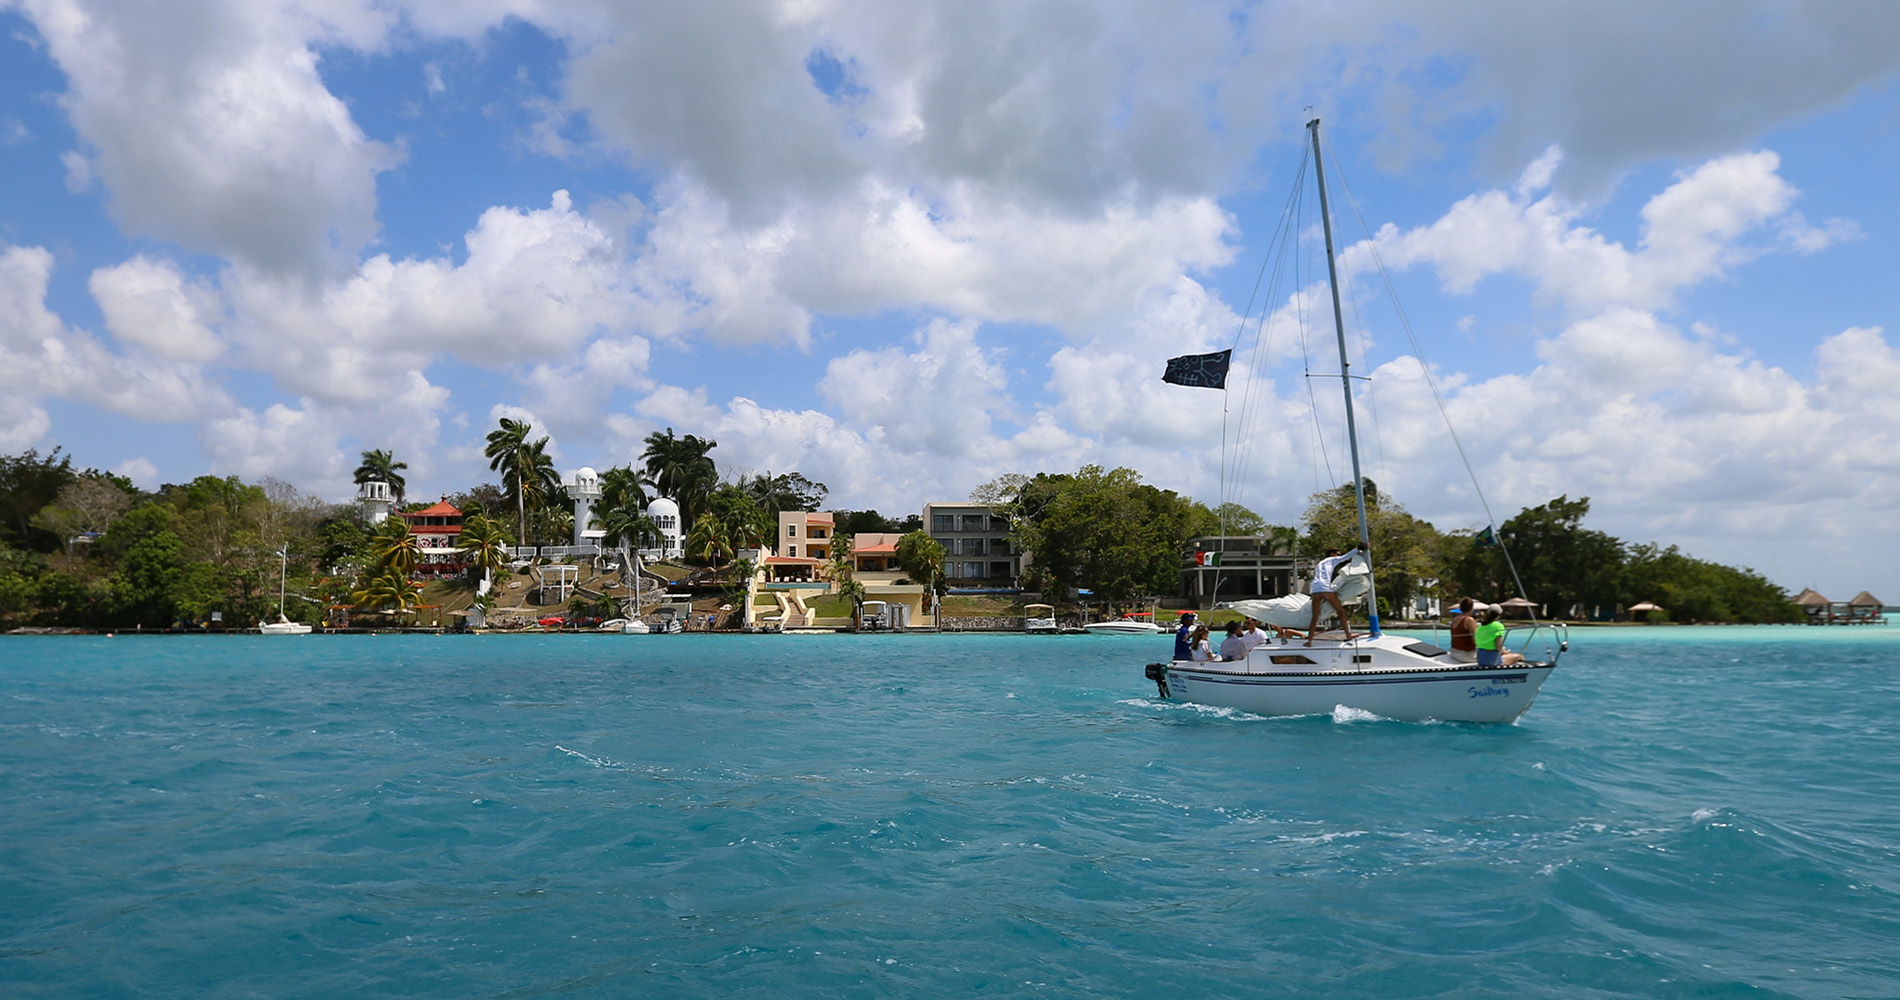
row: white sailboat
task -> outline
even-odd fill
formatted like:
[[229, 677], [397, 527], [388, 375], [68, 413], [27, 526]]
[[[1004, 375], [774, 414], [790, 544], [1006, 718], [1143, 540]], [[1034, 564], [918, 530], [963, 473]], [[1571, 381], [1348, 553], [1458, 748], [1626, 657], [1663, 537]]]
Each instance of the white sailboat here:
[[634, 578], [634, 595], [629, 613], [620, 626], [621, 634], [640, 635], [650, 634], [651, 628], [640, 616], [641, 600], [641, 572], [640, 557], [637, 550], [630, 550], [630, 563]]
[[[1318, 633], [1308, 639], [1274, 638], [1235, 661], [1150, 663], [1145, 670], [1163, 699], [1232, 708], [1265, 716], [1337, 714], [1343, 709], [1394, 719], [1511, 723], [1529, 708], [1568, 643], [1561, 625], [1552, 627], [1552, 646], [1541, 661], [1525, 657], [1509, 666], [1486, 667], [1455, 661], [1449, 652], [1431, 644], [1381, 632], [1370, 564], [1362, 550], [1339, 570], [1336, 587], [1342, 602], [1363, 602], [1369, 628], [1346, 639], [1347, 632]], [[1370, 548], [1336, 261], [1321, 154], [1318, 117], [1308, 122], [1331, 288], [1361, 543]], [[1311, 596], [1295, 595], [1271, 600], [1233, 602], [1225, 606], [1282, 628], [1306, 628], [1311, 618]]]
[[310, 634], [313, 630], [311, 625], [290, 621], [285, 614], [286, 584], [287, 576], [287, 545], [280, 550], [280, 590], [279, 613], [276, 621], [261, 623], [258, 628], [259, 633], [265, 635], [299, 635]]

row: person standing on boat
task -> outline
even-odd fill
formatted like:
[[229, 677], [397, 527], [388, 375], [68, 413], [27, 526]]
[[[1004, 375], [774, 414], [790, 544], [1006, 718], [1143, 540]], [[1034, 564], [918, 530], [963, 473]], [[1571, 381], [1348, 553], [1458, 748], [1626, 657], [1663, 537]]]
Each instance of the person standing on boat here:
[[[1323, 603], [1333, 608], [1344, 634], [1342, 642], [1353, 640], [1348, 615], [1337, 595], [1334, 577], [1340, 567], [1350, 560], [1351, 554], [1341, 554], [1338, 549], [1327, 549], [1327, 556], [1316, 564], [1310, 589], [1311, 597], [1311, 615], [1306, 646], [1312, 646], [1312, 638], [1319, 630]], [[1353, 552], [1364, 548], [1363, 544]]]
[[1456, 662], [1472, 663], [1477, 661], [1477, 644], [1474, 637], [1479, 624], [1473, 614], [1474, 601], [1467, 597], [1460, 600], [1457, 606], [1458, 613], [1450, 624], [1450, 648], [1451, 658]]
[[1197, 616], [1192, 610], [1182, 614], [1179, 619], [1179, 626], [1175, 634], [1175, 642], [1173, 659], [1177, 661], [1187, 661], [1192, 659], [1192, 647], [1190, 641], [1197, 622]]

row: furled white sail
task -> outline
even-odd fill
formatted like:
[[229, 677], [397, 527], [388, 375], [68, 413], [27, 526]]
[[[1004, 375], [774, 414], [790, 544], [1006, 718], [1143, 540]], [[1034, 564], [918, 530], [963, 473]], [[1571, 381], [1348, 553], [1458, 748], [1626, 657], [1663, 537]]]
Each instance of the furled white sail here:
[[[1306, 593], [1265, 600], [1245, 600], [1223, 603], [1218, 607], [1232, 609], [1267, 624], [1288, 628], [1305, 629], [1310, 625], [1312, 597]], [[1343, 604], [1356, 604], [1362, 601], [1370, 588], [1371, 569], [1365, 552], [1356, 550], [1349, 560], [1337, 569], [1334, 577], [1336, 590]], [[1334, 614], [1329, 606], [1322, 606], [1322, 622], [1333, 620]]]

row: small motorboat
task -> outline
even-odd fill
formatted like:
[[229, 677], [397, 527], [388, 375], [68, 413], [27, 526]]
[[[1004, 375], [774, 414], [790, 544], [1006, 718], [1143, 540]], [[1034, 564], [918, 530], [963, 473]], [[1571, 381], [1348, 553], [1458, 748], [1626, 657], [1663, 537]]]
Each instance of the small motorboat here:
[[1153, 622], [1151, 612], [1126, 613], [1118, 619], [1084, 624], [1082, 628], [1089, 634], [1108, 635], [1152, 635], [1168, 632], [1166, 628]]

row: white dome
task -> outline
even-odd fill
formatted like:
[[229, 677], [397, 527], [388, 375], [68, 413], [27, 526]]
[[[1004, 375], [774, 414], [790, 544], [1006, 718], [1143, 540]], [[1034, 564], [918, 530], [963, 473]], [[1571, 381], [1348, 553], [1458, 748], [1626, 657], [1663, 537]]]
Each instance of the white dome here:
[[576, 485], [588, 485], [597, 484], [598, 480], [598, 473], [592, 467], [582, 467], [576, 472], [574, 477]]
[[679, 506], [674, 500], [664, 497], [659, 497], [651, 501], [647, 508], [647, 515], [652, 516], [664, 514], [675, 517], [679, 516]]

